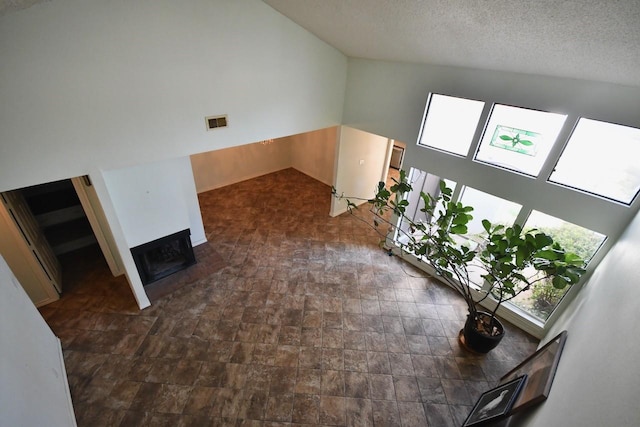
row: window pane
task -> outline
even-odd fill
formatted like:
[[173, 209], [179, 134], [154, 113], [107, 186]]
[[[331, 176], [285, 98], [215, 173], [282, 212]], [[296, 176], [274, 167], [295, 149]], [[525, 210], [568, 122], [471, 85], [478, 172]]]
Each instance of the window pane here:
[[534, 176], [538, 175], [565, 121], [567, 116], [559, 114], [497, 104], [494, 107], [475, 158], [477, 160], [489, 163], [495, 166], [506, 168]]
[[471, 212], [473, 219], [468, 225], [468, 235], [484, 236], [486, 233], [482, 225], [482, 220], [487, 219], [495, 225], [500, 224], [507, 226], [512, 226], [521, 208], [521, 205], [466, 186], [463, 191], [459, 201], [464, 205], [473, 207], [475, 211]]
[[566, 147], [550, 177], [550, 181], [576, 188], [625, 203], [630, 204], [640, 189], [640, 164], [637, 160], [640, 153], [640, 129], [587, 119], [581, 118], [568, 142]]
[[[525, 229], [535, 228], [548, 234], [566, 250], [577, 254], [587, 261], [591, 259], [607, 237], [601, 234], [537, 211], [533, 211], [525, 224]], [[520, 295], [511, 302], [529, 313], [543, 320], [547, 319], [569, 289], [569, 287], [559, 290], [553, 287], [550, 281], [540, 281], [534, 285], [532, 289]]]
[[472, 141], [484, 106], [484, 102], [436, 94], [430, 94], [427, 110], [418, 144], [466, 156]]
[[[461, 243], [472, 249], [476, 249], [484, 240], [486, 233], [482, 225], [482, 220], [486, 219], [495, 224], [501, 224], [506, 226], [510, 226], [514, 223], [517, 216], [521, 209], [521, 205], [483, 192], [467, 186], [465, 186], [459, 199], [462, 204], [466, 206], [470, 206], [474, 208], [472, 213], [473, 219], [467, 224], [468, 232], [465, 241]], [[469, 270], [471, 281], [476, 284], [476, 288], [482, 287], [483, 281], [482, 277], [483, 271], [472, 266]]]
[[[426, 212], [420, 212], [424, 207], [424, 203], [420, 196], [421, 192], [427, 193], [436, 198], [440, 193], [440, 181], [444, 180], [446, 185], [454, 191], [457, 183], [450, 180], [444, 179], [440, 177], [412, 167], [409, 174], [409, 181], [413, 189], [406, 197], [409, 202], [409, 207], [405, 214], [407, 218], [416, 223], [431, 221], [431, 218], [427, 218]], [[407, 241], [406, 236], [402, 234], [409, 232], [409, 227], [407, 223], [400, 223], [400, 229], [402, 230], [396, 238], [403, 242]], [[437, 209], [442, 206], [439, 204]]]

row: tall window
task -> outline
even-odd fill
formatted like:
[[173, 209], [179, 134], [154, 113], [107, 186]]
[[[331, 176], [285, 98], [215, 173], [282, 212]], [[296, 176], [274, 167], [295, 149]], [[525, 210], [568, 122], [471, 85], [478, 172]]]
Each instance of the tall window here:
[[[604, 241], [606, 236], [590, 230], [538, 211], [533, 211], [526, 222], [524, 229], [537, 229], [549, 235], [567, 251], [575, 253], [588, 262], [593, 257]], [[523, 293], [510, 302], [541, 320], [547, 320], [570, 288], [557, 289], [547, 280], [538, 281], [529, 291]]]
[[485, 102], [436, 94], [431, 94], [428, 100], [422, 127], [418, 142], [419, 145], [434, 148], [455, 154], [466, 156], [468, 152], [479, 122]]

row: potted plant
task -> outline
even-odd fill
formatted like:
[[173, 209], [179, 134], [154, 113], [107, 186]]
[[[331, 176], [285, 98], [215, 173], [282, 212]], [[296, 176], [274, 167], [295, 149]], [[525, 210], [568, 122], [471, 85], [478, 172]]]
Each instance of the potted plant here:
[[[485, 233], [472, 239], [467, 234], [473, 208], [452, 200], [452, 191], [442, 180], [437, 196], [421, 192], [420, 197], [425, 220], [414, 220], [405, 214], [410, 203], [405, 197], [413, 190], [404, 171], [400, 171], [400, 179], [393, 179], [394, 184], [388, 189], [384, 182], [379, 183], [374, 197], [367, 202], [373, 215], [371, 220], [357, 217], [366, 222], [382, 236], [382, 244], [389, 250], [396, 248], [401, 256], [410, 254], [431, 267], [436, 276], [460, 293], [466, 302], [469, 313], [460, 337], [462, 344], [469, 349], [481, 353], [486, 353], [497, 346], [504, 335], [504, 327], [496, 317], [496, 313], [501, 304], [515, 298], [532, 287], [535, 283], [549, 279], [554, 287], [560, 289], [577, 283], [584, 272], [584, 261], [577, 255], [566, 251], [550, 236], [535, 229], [525, 230], [519, 225], [506, 226], [492, 223], [485, 219], [482, 223]], [[358, 207], [348, 198], [339, 194], [334, 187], [333, 196], [346, 200], [348, 211], [353, 214]], [[486, 312], [480, 309], [480, 304], [488, 298], [495, 300], [494, 308]]]

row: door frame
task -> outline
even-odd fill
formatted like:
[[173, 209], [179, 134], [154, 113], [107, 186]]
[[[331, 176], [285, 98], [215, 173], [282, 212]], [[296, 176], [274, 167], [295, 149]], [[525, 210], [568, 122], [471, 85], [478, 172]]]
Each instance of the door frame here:
[[[98, 214], [105, 216], [99, 203], [99, 196], [95, 195], [96, 204], [91, 202], [91, 198], [87, 193], [85, 181], [90, 182], [87, 176], [70, 178], [76, 192], [104, 257], [113, 275], [118, 276], [124, 274], [124, 269], [118, 253], [114, 251], [109, 243], [109, 237], [114, 242], [110, 229], [105, 229], [108, 225], [103, 226], [99, 219]], [[9, 232], [13, 238], [20, 254], [29, 268], [33, 273], [47, 296], [44, 300], [33, 301], [37, 308], [56, 301], [61, 297], [50, 281], [39, 262], [31, 251], [22, 233], [5, 206], [0, 201], [0, 215], [6, 223]]]
[[[39, 307], [56, 301], [61, 297], [49, 279], [43, 268], [37, 260], [26, 242], [25, 238], [7, 209], [0, 201], [0, 215], [6, 224], [8, 231], [12, 236], [17, 249], [24, 260], [27, 266], [38, 282], [39, 287], [43, 290], [46, 297], [37, 301], [33, 301], [36, 307]], [[10, 259], [5, 257], [5, 260], [14, 271], [14, 268], [9, 264]], [[24, 268], [18, 268], [18, 270], [25, 271]]]
[[[104, 217], [101, 206], [94, 206], [87, 192], [87, 187], [89, 187], [91, 182], [88, 176], [71, 178], [72, 183], [96, 238], [106, 261], [114, 277], [124, 273], [122, 265], [116, 252], [113, 251], [109, 241], [115, 242], [110, 230], [103, 226], [97, 215], [96, 208], [100, 210], [103, 217]], [[99, 203], [98, 195], [95, 193], [95, 200]]]

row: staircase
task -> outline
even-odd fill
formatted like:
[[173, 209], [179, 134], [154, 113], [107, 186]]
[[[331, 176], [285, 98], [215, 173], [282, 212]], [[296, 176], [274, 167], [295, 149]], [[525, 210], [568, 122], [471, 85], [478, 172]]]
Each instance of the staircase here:
[[51, 247], [56, 255], [61, 255], [97, 243], [97, 241], [82, 207], [72, 183], [68, 179], [25, 188], [21, 190], [25, 199]]

